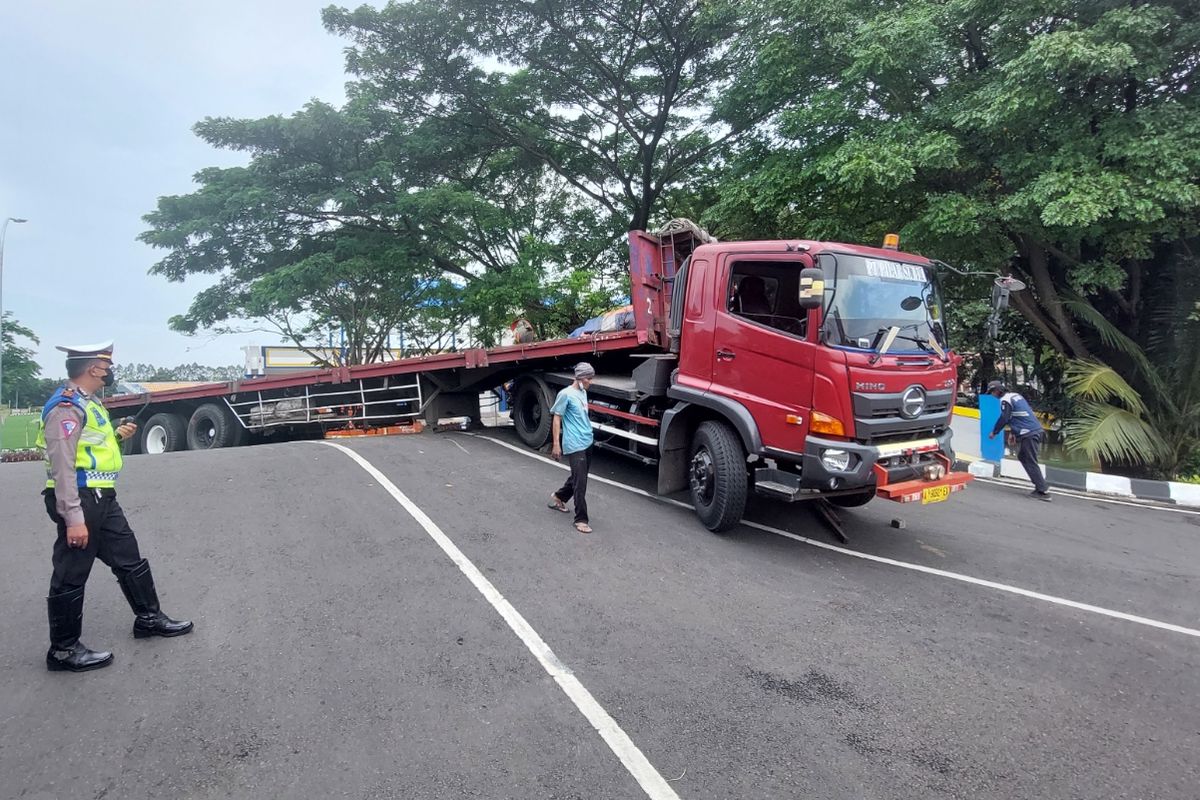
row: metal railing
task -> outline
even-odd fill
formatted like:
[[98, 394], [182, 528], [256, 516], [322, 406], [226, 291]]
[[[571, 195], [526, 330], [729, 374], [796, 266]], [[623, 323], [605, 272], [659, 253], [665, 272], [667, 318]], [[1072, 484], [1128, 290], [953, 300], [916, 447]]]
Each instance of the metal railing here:
[[[392, 378], [385, 378], [382, 386], [368, 387], [363, 379], [355, 381], [353, 386], [321, 392], [312, 391], [314, 387], [305, 386], [303, 396], [289, 397], [265, 397], [262, 391], [250, 393], [250, 399], [241, 399], [249, 393], [239, 393], [236, 400], [225, 399], [226, 403], [245, 429], [257, 431], [275, 427], [316, 424], [325, 425], [341, 425], [410, 419], [420, 415], [423, 404], [419, 378], [414, 376], [411, 383], [391, 383]], [[388, 413], [380, 413], [383, 407], [391, 409]]]

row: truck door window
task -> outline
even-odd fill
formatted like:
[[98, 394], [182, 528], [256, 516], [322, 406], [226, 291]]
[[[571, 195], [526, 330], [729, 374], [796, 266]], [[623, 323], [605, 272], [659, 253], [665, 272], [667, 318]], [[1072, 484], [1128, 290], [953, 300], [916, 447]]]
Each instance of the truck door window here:
[[800, 263], [739, 261], [734, 263], [728, 293], [727, 310], [732, 314], [752, 322], [802, 338], [806, 335], [807, 313], [799, 307], [799, 273], [802, 267]]

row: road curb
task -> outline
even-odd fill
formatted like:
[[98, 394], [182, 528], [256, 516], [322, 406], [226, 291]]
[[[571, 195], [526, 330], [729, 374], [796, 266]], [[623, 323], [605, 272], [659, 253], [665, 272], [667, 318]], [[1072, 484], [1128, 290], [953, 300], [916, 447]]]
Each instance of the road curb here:
[[[1048, 484], [1053, 487], [1106, 496], [1128, 498], [1177, 505], [1183, 507], [1200, 508], [1200, 485], [1176, 482], [1144, 480], [1092, 472], [1083, 472], [1042, 465], [1042, 471]], [[1014, 459], [1004, 459], [999, 463], [970, 459], [959, 459], [955, 468], [967, 471], [976, 477], [1029, 479], [1020, 462]]]

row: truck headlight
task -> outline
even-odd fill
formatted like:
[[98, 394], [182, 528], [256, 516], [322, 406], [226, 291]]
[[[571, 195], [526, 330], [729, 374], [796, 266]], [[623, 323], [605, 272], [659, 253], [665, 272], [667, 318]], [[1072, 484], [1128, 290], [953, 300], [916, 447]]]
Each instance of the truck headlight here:
[[845, 471], [849, 469], [851, 460], [850, 452], [840, 449], [826, 449], [822, 451], [821, 460], [826, 469], [833, 471]]

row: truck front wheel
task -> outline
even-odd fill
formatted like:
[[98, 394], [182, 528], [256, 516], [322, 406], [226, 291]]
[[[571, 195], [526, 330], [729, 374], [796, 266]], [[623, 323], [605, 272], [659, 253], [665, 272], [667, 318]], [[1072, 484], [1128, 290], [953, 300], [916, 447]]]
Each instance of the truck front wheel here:
[[748, 477], [746, 467], [746, 456], [737, 434], [728, 426], [721, 422], [707, 421], [698, 426], [693, 445], [689, 473], [689, 481], [692, 501], [699, 518], [708, 529], [717, 533], [726, 532], [737, 525], [744, 514], [748, 491]]

